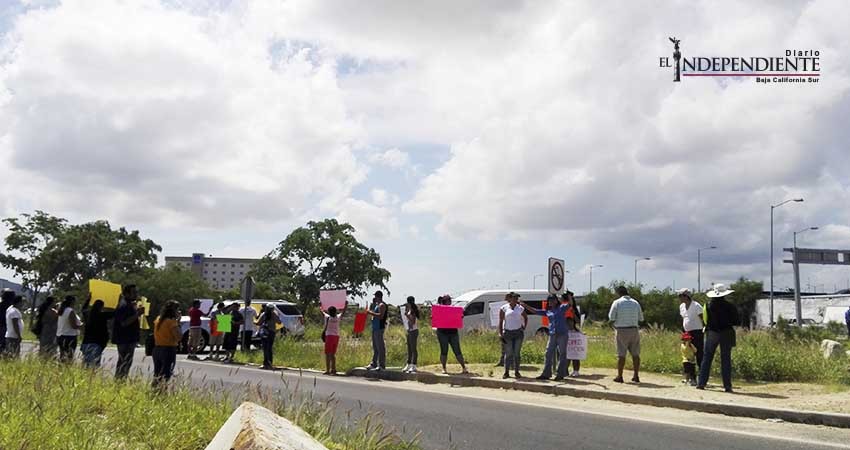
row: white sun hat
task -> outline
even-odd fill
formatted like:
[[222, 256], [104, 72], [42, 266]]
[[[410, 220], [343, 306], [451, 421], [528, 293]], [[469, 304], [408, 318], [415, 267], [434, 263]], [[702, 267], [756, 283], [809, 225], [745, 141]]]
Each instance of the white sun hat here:
[[684, 296], [691, 297], [692, 295], [692, 293], [690, 289], [686, 288], [681, 288], [675, 291], [678, 296]]
[[734, 292], [733, 290], [729, 289], [726, 285], [721, 283], [716, 283], [718, 284], [714, 284], [712, 289], [706, 292], [707, 297], [711, 298], [715, 298], [724, 297]]

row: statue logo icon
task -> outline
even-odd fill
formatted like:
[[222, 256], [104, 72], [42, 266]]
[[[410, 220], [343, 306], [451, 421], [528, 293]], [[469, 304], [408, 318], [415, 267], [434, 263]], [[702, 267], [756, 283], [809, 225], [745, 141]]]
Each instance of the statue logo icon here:
[[674, 48], [673, 57], [675, 62], [674, 71], [674, 82], [678, 82], [681, 80], [680, 61], [681, 58], [680, 45], [681, 40], [674, 37], [669, 37], [669, 40], [674, 44]]

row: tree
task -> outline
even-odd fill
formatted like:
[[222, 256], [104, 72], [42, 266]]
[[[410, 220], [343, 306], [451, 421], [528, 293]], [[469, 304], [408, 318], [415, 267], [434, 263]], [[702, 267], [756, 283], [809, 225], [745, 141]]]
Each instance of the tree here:
[[112, 270], [103, 277], [107, 280], [122, 285], [135, 284], [140, 295], [145, 297], [151, 302], [151, 310], [148, 317], [152, 320], [156, 317], [165, 301], [174, 300], [179, 303], [185, 312], [194, 299], [211, 297], [212, 292], [206, 283], [194, 273], [176, 265], [171, 265], [160, 268], [147, 267], [137, 271], [131, 272], [120, 270]]
[[380, 266], [381, 260], [379, 253], [356, 240], [354, 227], [346, 223], [340, 223], [334, 219], [327, 219], [319, 222], [311, 221], [304, 227], [300, 227], [291, 233], [271, 252], [258, 263], [251, 273], [257, 281], [267, 283], [278, 293], [290, 295], [298, 299], [303, 306], [318, 304], [319, 291], [323, 289], [345, 289], [353, 296], [363, 296], [369, 286], [376, 286], [386, 290], [386, 283], [390, 277], [390, 272]]
[[741, 317], [741, 325], [749, 327], [751, 318], [754, 314], [757, 300], [763, 296], [763, 283], [751, 280], [741, 277], [729, 287], [734, 291], [729, 297], [730, 302], [734, 304], [738, 309]]

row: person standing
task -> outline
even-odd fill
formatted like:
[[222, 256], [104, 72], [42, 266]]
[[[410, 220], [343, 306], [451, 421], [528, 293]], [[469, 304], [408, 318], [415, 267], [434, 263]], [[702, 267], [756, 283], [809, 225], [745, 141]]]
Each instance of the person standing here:
[[188, 311], [189, 320], [188, 343], [187, 347], [188, 354], [187, 359], [192, 360], [198, 360], [197, 354], [200, 345], [202, 334], [202, 321], [203, 313], [200, 307], [201, 305], [201, 301], [196, 299], [192, 301], [192, 305]]
[[717, 283], [707, 294], [710, 300], [706, 310], [707, 317], [704, 354], [699, 370], [699, 379], [696, 387], [701, 390], [705, 389], [709, 378], [711, 367], [717, 348], [720, 347], [721, 374], [725, 392], [733, 392], [731, 379], [732, 371], [732, 363], [731, 352], [735, 344], [735, 335], [734, 326], [739, 325], [739, 315], [736, 307], [724, 299], [734, 292], [723, 284]]
[[39, 354], [44, 357], [49, 358], [55, 357], [57, 346], [56, 342], [57, 338], [58, 314], [55, 305], [56, 301], [54, 297], [48, 296], [39, 306], [37, 313], [34, 332], [39, 338]]
[[260, 338], [263, 351], [263, 363], [261, 369], [274, 370], [273, 361], [273, 348], [278, 324], [281, 323], [276, 307], [272, 304], [266, 304], [263, 309], [261, 314], [256, 323], [259, 337]]
[[220, 302], [216, 304], [215, 310], [210, 313], [210, 353], [206, 359], [207, 360], [215, 360], [219, 359], [219, 355], [224, 339], [224, 333], [219, 331], [218, 330], [218, 319], [220, 315], [225, 314], [224, 309], [224, 304]]
[[677, 291], [678, 297], [680, 301], [679, 312], [683, 320], [682, 331], [691, 335], [691, 342], [696, 349], [696, 363], [698, 367], [701, 362], [704, 350], [704, 330], [703, 308], [700, 304], [692, 299], [691, 290], [684, 288]]
[[6, 329], [4, 336], [6, 340], [5, 356], [15, 359], [20, 357], [21, 344], [23, 327], [22, 315], [19, 309], [23, 303], [23, 296], [15, 296], [6, 311], [4, 321], [5, 321]]
[[371, 317], [372, 344], [373, 354], [371, 364], [365, 369], [370, 370], [386, 370], [386, 350], [384, 338], [384, 333], [387, 322], [387, 306], [383, 301], [383, 294], [380, 290], [375, 292], [372, 303], [366, 313]]
[[418, 340], [419, 332], [418, 323], [420, 316], [419, 308], [415, 303], [415, 298], [409, 295], [406, 300], [405, 308], [404, 312], [406, 328], [407, 358], [407, 363], [403, 371], [406, 373], [416, 373], [418, 361]]
[[82, 323], [73, 308], [76, 298], [68, 294], [60, 305], [58, 313], [59, 316], [57, 324], [57, 342], [60, 353], [60, 362], [69, 363], [73, 361], [77, 345], [77, 341]]
[[543, 372], [535, 379], [542, 380], [548, 380], [551, 378], [556, 356], [556, 354], [558, 359], [557, 370], [555, 380], [560, 381], [566, 377], [568, 369], [567, 364], [566, 354], [569, 331], [566, 324], [566, 312], [570, 304], [560, 304], [557, 295], [548, 295], [546, 302], [546, 310], [540, 310], [530, 306], [524, 302], [519, 302], [523, 307], [533, 314], [547, 317], [549, 324], [549, 336], [545, 355]]
[[133, 362], [134, 353], [140, 339], [140, 320], [145, 310], [137, 305], [138, 295], [136, 285], [130, 284], [124, 286], [122, 290], [122, 297], [114, 314], [112, 340], [116, 345], [118, 356], [116, 364], [115, 379], [123, 379], [128, 376]]
[[[0, 319], [3, 319], [9, 307], [15, 299], [16, 295], [14, 291], [8, 289], [4, 289], [0, 298]], [[7, 330], [6, 321], [4, 320], [0, 320], [0, 354], [5, 354], [6, 343], [5, 334]]]
[[[580, 327], [581, 325], [581, 310], [575, 300], [574, 293], [570, 291], [567, 291], [562, 294], [562, 302], [570, 305], [565, 314], [568, 333], [581, 333]], [[580, 369], [581, 361], [576, 359], [577, 360], [571, 360], [573, 370], [569, 375], [572, 377], [578, 377]], [[568, 369], [569, 367], [569, 360], [568, 362]]]
[[225, 358], [223, 362], [228, 363], [232, 363], [237, 349], [240, 333], [240, 327], [244, 321], [244, 317], [240, 311], [238, 302], [234, 302], [225, 309], [226, 313], [231, 314], [231, 331], [226, 333], [224, 339]]
[[681, 341], [680, 350], [682, 355], [683, 373], [683, 383], [688, 383], [692, 386], [696, 386], [696, 354], [697, 350], [692, 341], [692, 337], [688, 332], [684, 332], [681, 337]]
[[[447, 375], [447, 359], [449, 346], [450, 346], [456, 359], [461, 366], [463, 374], [469, 374], [465, 362], [461, 349], [458, 329], [454, 328], [437, 328], [436, 333], [440, 347], [440, 361], [442, 368], [442, 373]], [[450, 306], [452, 301], [451, 297], [447, 294], [437, 298], [438, 305]]]
[[616, 287], [616, 292], [620, 297], [612, 303], [609, 313], [609, 320], [613, 323], [617, 348], [618, 364], [618, 374], [614, 381], [622, 384], [627, 352], [632, 355], [633, 371], [632, 383], [640, 383], [639, 375], [640, 365], [640, 343], [639, 322], [644, 320], [643, 312], [639, 303], [630, 297], [628, 291], [625, 286]]
[[159, 316], [154, 323], [154, 337], [155, 345], [153, 350], [154, 376], [152, 383], [152, 387], [160, 391], [164, 389], [164, 384], [168, 382], [172, 377], [174, 370], [178, 345], [182, 339], [179, 322], [180, 317], [178, 309], [179, 305], [176, 301], [171, 300], [166, 302]]
[[255, 330], [255, 321], [257, 316], [257, 312], [251, 305], [251, 300], [245, 300], [244, 307], [241, 311], [244, 321], [242, 335], [242, 351], [245, 352], [250, 351], [254, 332]]
[[848, 309], [845, 313], [845, 320], [847, 328], [848, 334], [848, 338], [850, 338], [850, 307], [848, 307]]
[[338, 314], [336, 307], [332, 306], [324, 313], [325, 323], [323, 331], [324, 349], [326, 364], [326, 370], [324, 373], [328, 375], [336, 375], [336, 355], [340, 338], [339, 328], [340, 328], [341, 317], [345, 310]]
[[85, 316], [85, 321], [86, 325], [84, 329], [82, 343], [80, 348], [82, 353], [84, 366], [88, 368], [95, 368], [100, 367], [101, 363], [102, 354], [109, 340], [109, 335], [107, 322], [109, 317], [104, 311], [104, 302], [98, 298], [94, 303]]
[[499, 334], [504, 343], [505, 355], [505, 361], [503, 379], [509, 378], [510, 367], [514, 367], [514, 374], [516, 378], [521, 378], [520, 368], [521, 360], [521, 351], [524, 338], [524, 332], [527, 325], [527, 313], [524, 307], [518, 304], [520, 295], [512, 291], [506, 295], [505, 299], [508, 303], [500, 307]]

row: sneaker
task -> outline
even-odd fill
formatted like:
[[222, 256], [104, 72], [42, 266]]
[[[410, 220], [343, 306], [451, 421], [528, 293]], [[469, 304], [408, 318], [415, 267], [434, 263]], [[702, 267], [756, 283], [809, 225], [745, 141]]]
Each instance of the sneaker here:
[[413, 366], [412, 364], [409, 370], [408, 373], [413, 374], [417, 373], [417, 367], [415, 364]]
[[554, 381], [563, 381], [564, 379], [564, 377], [558, 376], [557, 375], [554, 379]]
[[364, 369], [368, 371], [372, 371], [377, 370], [377, 367], [371, 364]]
[[534, 378], [537, 380], [550, 380], [550, 377], [548, 376], [541, 375], [537, 377]]
[[726, 388], [723, 390], [727, 393], [734, 393], [733, 389], [730, 387], [731, 388]]
[[515, 378], [520, 379], [518, 378], [523, 378], [520, 372], [516, 371], [515, 372], [514, 374]]
[[694, 380], [690, 380], [689, 382], [688, 380], [688, 384], [691, 386], [695, 386], [693, 387], [697, 386], [697, 382]]
[[442, 369], [441, 373], [444, 375], [448, 375], [448, 373], [446, 369]]
[[613, 379], [614, 382], [619, 383], [623, 383], [624, 381], [622, 377], [618, 376]]
[[502, 377], [502, 379], [506, 379], [510, 378], [510, 376], [508, 372], [505, 372]]
[[575, 370], [569, 375], [572, 377], [578, 377], [580, 376], [578, 371], [576, 370]]
[[635, 383], [640, 383], [640, 380], [638, 376], [635, 376], [630, 380]]
[[705, 390], [706, 387], [703, 385], [696, 385], [696, 389], [701, 390]]

